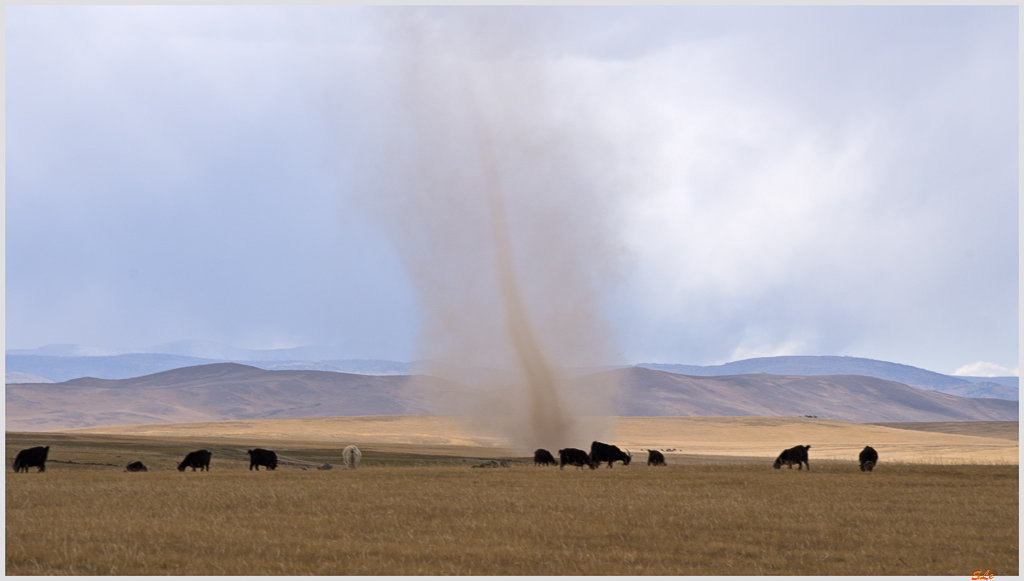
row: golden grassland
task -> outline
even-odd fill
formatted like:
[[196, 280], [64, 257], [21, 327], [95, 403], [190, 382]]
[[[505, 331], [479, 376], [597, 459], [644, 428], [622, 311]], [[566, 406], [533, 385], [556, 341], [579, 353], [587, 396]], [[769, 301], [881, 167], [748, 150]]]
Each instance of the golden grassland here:
[[[511, 458], [511, 468], [470, 468], [485, 458], [507, 457], [507, 451], [460, 440], [411, 443], [421, 435], [444, 439], [436, 419], [411, 419], [435, 432], [401, 434], [400, 422], [379, 422], [380, 434], [341, 433], [343, 442], [321, 428], [291, 433], [281, 425], [208, 427], [190, 432], [180, 427], [163, 434], [65, 432], [45, 434], [6, 433], [6, 574], [237, 574], [410, 574], [915, 575], [971, 575], [978, 569], [996, 575], [1019, 575], [1018, 464], [987, 461], [974, 465], [931, 457], [928, 463], [906, 463], [883, 453], [875, 473], [861, 473], [852, 459], [820, 460], [814, 453], [832, 428], [805, 421], [812, 443], [811, 471], [769, 468], [774, 455], [669, 455], [670, 466], [654, 468], [642, 463], [590, 470], [535, 467], [524, 458]], [[11, 474], [10, 464], [18, 449], [47, 444], [52, 446], [46, 473]], [[364, 459], [358, 470], [299, 470], [301, 464], [339, 463], [342, 445], [360, 441]], [[275, 472], [250, 472], [244, 450], [257, 445], [277, 450], [283, 464]], [[184, 453], [202, 446], [215, 452], [209, 473], [174, 470]], [[147, 473], [123, 473], [120, 467], [139, 458], [151, 468]], [[967, 439], [957, 454], [979, 449], [980, 443]], [[756, 452], [761, 442], [750, 448], [726, 447], [726, 451]], [[620, 422], [616, 443], [629, 439]]]
[[872, 423], [874, 425], [894, 428], [955, 434], [994, 437], [1019, 441], [1019, 421], [962, 421], [960, 422], [894, 422]]
[[463, 466], [363, 467], [357, 470], [251, 472], [214, 467], [210, 473], [162, 471], [134, 474], [100, 470], [60, 470], [7, 476], [6, 574], [374, 574], [514, 574], [521, 575], [584, 574], [744, 575], [765, 574], [866, 575], [968, 575], [979, 569], [998, 575], [1018, 575], [1017, 467], [898, 465], [863, 474], [845, 463], [818, 462], [812, 471], [773, 470], [761, 464], [651, 467], [636, 465], [594, 471], [520, 466], [504, 469], [474, 469]]
[[[616, 419], [614, 443], [635, 452], [644, 449], [675, 450], [682, 454], [763, 458], [774, 459], [781, 450], [797, 445], [812, 445], [812, 459], [854, 460], [866, 444], [874, 447], [885, 461], [921, 463], [1019, 463], [1019, 446], [1006, 422], [929, 422], [930, 431], [926, 431], [821, 419], [772, 417], [624, 417]], [[67, 430], [60, 433], [81, 435], [140, 436], [185, 440], [200, 439], [258, 445], [262, 442], [287, 443], [300, 446], [343, 447], [351, 442], [359, 446], [412, 447], [437, 450], [452, 455], [510, 455], [500, 439], [471, 434], [458, 416], [418, 416], [374, 416], [257, 420], [103, 427]], [[589, 449], [588, 441], [577, 443], [574, 447]]]

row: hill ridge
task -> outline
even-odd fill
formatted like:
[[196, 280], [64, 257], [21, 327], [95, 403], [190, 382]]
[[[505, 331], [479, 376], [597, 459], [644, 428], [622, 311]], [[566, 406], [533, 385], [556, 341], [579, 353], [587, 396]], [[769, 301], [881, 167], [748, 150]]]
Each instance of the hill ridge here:
[[[209, 421], [266, 418], [448, 413], [467, 414], [484, 395], [478, 390], [431, 376], [371, 376], [310, 370], [269, 371], [237, 363], [217, 363], [165, 371], [137, 378], [114, 380], [82, 378], [55, 384], [15, 384], [6, 387], [6, 416], [8, 430], [31, 431], [110, 425]], [[701, 377], [635, 367], [600, 372], [570, 380], [561, 396], [568, 402], [593, 403], [595, 391], [609, 389], [610, 416], [806, 416], [861, 422], [1017, 420], [1018, 403], [1004, 400], [959, 397], [915, 388], [895, 382], [862, 376], [789, 376], [766, 374]]]
[[950, 376], [904, 364], [864, 358], [845, 356], [778, 356], [747, 359], [718, 365], [704, 366], [676, 364], [640, 363], [636, 367], [661, 370], [679, 374], [706, 377], [711, 376], [763, 373], [810, 376], [843, 374], [868, 376], [898, 382], [914, 387], [958, 395], [1018, 400], [1019, 379], [1015, 377], [999, 378], [989, 378]]

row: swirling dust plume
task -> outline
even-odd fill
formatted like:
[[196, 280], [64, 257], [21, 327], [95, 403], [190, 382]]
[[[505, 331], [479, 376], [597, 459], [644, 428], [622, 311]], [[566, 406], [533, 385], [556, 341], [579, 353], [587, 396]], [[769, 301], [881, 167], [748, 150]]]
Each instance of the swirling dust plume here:
[[[601, 171], [607, 164], [591, 124], [550, 87], [544, 58], [521, 49], [531, 45], [501, 18], [461, 21], [430, 11], [399, 11], [384, 26], [394, 44], [380, 61], [382, 84], [377, 106], [382, 120], [364, 132], [355, 173], [360, 183], [354, 195], [384, 229], [413, 285], [422, 316], [418, 341], [419, 374], [458, 384], [465, 389], [435, 395], [423, 405], [430, 411], [460, 414], [466, 433], [499, 440], [516, 451], [530, 453], [535, 448], [589, 447], [590, 441], [612, 435], [609, 404], [614, 386], [607, 381], [578, 379], [615, 358], [602, 312], [602, 285], [615, 263], [610, 184]], [[484, 16], [501, 12], [473, 11]]]

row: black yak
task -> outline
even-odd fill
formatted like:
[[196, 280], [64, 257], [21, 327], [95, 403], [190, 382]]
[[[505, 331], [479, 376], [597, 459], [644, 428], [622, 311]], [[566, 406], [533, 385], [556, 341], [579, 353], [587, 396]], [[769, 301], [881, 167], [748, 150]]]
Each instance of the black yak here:
[[558, 465], [558, 463], [550, 452], [544, 449], [537, 449], [534, 454], [534, 461], [536, 466], [547, 465]]
[[616, 446], [594, 441], [592, 444], [590, 454], [591, 460], [598, 466], [603, 462], [607, 462], [610, 469], [615, 461], [622, 461], [624, 465], [629, 465], [631, 460], [631, 454], [627, 452], [623, 452]]
[[146, 466], [140, 461], [133, 461], [126, 466], [125, 471], [128, 472], [144, 472], [148, 471]]
[[208, 471], [212, 453], [204, 449], [188, 453], [183, 461], [179, 464], [177, 468], [179, 472], [184, 472], [187, 467], [191, 467], [194, 472], [197, 468]]
[[596, 469], [596, 465], [585, 451], [573, 448], [567, 448], [558, 451], [560, 458], [560, 469], [564, 469], [564, 465], [572, 465], [581, 468], [588, 465], [591, 469]]
[[869, 446], [867, 446], [860, 452], [859, 457], [860, 467], [861, 471], [872, 471], [878, 460], [878, 454], [876, 450]]
[[798, 470], [802, 469], [805, 464], [809, 471], [808, 452], [810, 445], [802, 446], [798, 446], [783, 451], [775, 461], [773, 467], [778, 470], [785, 463], [791, 470], [793, 462], [798, 464]]
[[260, 466], [266, 466], [270, 470], [276, 469], [277, 465], [277, 456], [275, 452], [268, 450], [257, 448], [256, 449], [248, 450], [247, 452], [250, 457], [250, 472], [254, 467], [258, 471]]
[[38, 472], [45, 472], [45, 464], [48, 454], [49, 446], [45, 447], [36, 447], [23, 450], [18, 453], [13, 464], [14, 472], [18, 473], [23, 471], [27, 473], [29, 467], [38, 467]]
[[666, 464], [665, 459], [663, 455], [660, 451], [654, 450], [649, 450], [649, 457], [646, 465], [653, 466], [665, 466]]

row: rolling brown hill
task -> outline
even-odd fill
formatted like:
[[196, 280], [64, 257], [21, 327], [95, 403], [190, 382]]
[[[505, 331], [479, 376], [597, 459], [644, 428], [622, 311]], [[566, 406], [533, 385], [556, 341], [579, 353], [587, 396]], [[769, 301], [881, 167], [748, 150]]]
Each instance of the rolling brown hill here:
[[896, 382], [859, 375], [797, 376], [758, 374], [701, 377], [681, 375], [638, 367], [603, 372], [615, 375], [619, 387], [612, 414], [622, 416], [813, 416], [820, 418], [858, 422], [894, 422], [995, 420], [1016, 421], [1019, 415], [1019, 402], [986, 398], [966, 398], [915, 388]]
[[[84, 378], [53, 384], [19, 384], [6, 386], [6, 430], [11, 431], [41, 431], [98, 426], [256, 419], [424, 414], [467, 414], [479, 399], [482, 392], [431, 376], [370, 376], [310, 370], [268, 371], [231, 362], [182, 368], [131, 379], [111, 380]], [[1018, 401], [958, 397], [870, 377], [846, 375], [804, 377], [762, 374], [695, 377], [636, 367], [599, 372], [572, 380], [566, 394], [570, 407], [594, 409], [583, 405], [611, 385], [616, 385], [607, 414], [617, 416], [815, 416], [822, 419], [864, 422], [1018, 421]]]
[[116, 380], [81, 378], [60, 383], [6, 385], [6, 430], [11, 431], [40, 431], [95, 426], [277, 418], [417, 414], [466, 411], [459, 404], [474, 398], [470, 388], [428, 376], [372, 376], [307, 370], [269, 371], [234, 363], [220, 363], [176, 369], [136, 378]]

